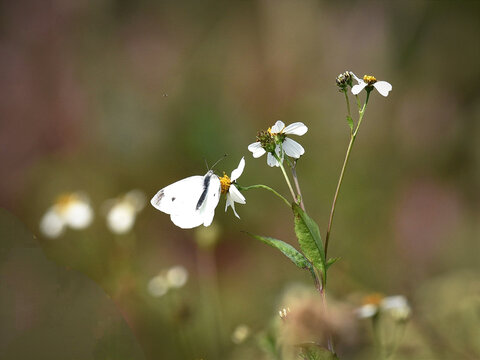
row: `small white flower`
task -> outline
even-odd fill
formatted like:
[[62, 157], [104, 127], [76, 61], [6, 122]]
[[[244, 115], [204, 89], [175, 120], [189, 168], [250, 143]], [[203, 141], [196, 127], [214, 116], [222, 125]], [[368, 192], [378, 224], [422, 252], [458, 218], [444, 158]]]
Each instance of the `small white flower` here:
[[411, 309], [406, 298], [400, 295], [394, 296], [386, 297], [382, 300], [381, 305], [382, 310], [389, 312], [395, 320], [399, 321], [403, 321], [409, 318], [411, 313]]
[[364, 305], [357, 309], [356, 313], [359, 318], [368, 318], [372, 317], [377, 314], [377, 313], [379, 309], [378, 305], [374, 304], [364, 304]]
[[106, 217], [108, 229], [117, 234], [124, 234], [131, 230], [134, 224], [137, 214], [144, 208], [146, 199], [144, 193], [138, 190], [133, 190], [119, 198], [111, 200], [107, 200], [106, 205], [108, 209]]
[[52, 238], [56, 238], [63, 234], [66, 227], [79, 230], [88, 227], [91, 223], [93, 219], [93, 210], [90, 205], [88, 197], [81, 193], [70, 193], [59, 197], [54, 205], [49, 208], [40, 221], [40, 231], [46, 236]]
[[280, 164], [272, 153], [275, 152], [282, 162], [285, 154], [290, 157], [297, 159], [306, 152], [304, 148], [297, 142], [286, 136], [289, 135], [295, 135], [302, 136], [309, 130], [302, 122], [297, 122], [286, 126], [283, 122], [279, 120], [270, 128], [265, 132], [261, 132], [257, 137], [258, 141], [249, 145], [247, 150], [251, 151], [254, 158], [258, 158], [267, 152], [267, 164], [272, 167], [281, 165]]
[[404, 321], [408, 319], [411, 313], [411, 309], [406, 298], [400, 295], [385, 297], [380, 294], [373, 294], [366, 297], [364, 301], [364, 305], [357, 309], [356, 313], [359, 318], [370, 318], [380, 313], [388, 313], [397, 321]]
[[369, 86], [373, 86], [382, 96], [386, 97], [392, 89], [392, 85], [385, 81], [377, 81], [375, 77], [366, 75], [361, 79], [356, 76], [352, 73], [353, 76], [358, 83], [358, 84], [353, 86], [351, 90], [352, 94], [356, 95], [360, 93], [365, 87]]
[[55, 206], [51, 206], [53, 207], [49, 208], [42, 218], [40, 222], [40, 229], [42, 233], [48, 237], [52, 238], [56, 238], [63, 234], [64, 230], [65, 230], [66, 224], [64, 220], [60, 215], [55, 209]]
[[165, 275], [163, 274], [158, 274], [149, 281], [147, 287], [149, 293], [154, 297], [160, 297], [164, 295], [168, 292], [169, 288], [169, 284], [167, 279]]
[[236, 327], [231, 336], [231, 339], [233, 343], [237, 344], [237, 345], [242, 343], [249, 337], [251, 332], [249, 327], [245, 324], [241, 324]]
[[237, 168], [233, 170], [230, 177], [225, 174], [220, 178], [221, 188], [221, 193], [226, 195], [226, 202], [225, 211], [227, 211], [228, 207], [231, 206], [234, 213], [237, 218], [240, 218], [235, 209], [235, 202], [242, 204], [246, 204], [246, 199], [237, 188], [234, 184], [236, 180], [240, 177], [243, 172], [245, 165], [245, 161], [243, 156]]
[[175, 266], [171, 268], [167, 271], [166, 277], [169, 287], [175, 288], [179, 288], [184, 286], [186, 283], [188, 279], [188, 272], [184, 267], [179, 265], [180, 266]]

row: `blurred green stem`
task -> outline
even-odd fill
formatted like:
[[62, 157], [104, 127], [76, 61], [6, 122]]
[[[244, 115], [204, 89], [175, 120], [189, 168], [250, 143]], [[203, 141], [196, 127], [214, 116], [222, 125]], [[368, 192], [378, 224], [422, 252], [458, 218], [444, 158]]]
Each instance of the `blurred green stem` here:
[[258, 188], [266, 189], [266, 190], [270, 191], [278, 197], [283, 201], [284, 201], [286, 205], [290, 208], [291, 206], [290, 202], [284, 197], [276, 191], [273, 189], [265, 185], [260, 184], [248, 186], [244, 187], [237, 184], [236, 183], [237, 188], [242, 191]]
[[[345, 171], [353, 146], [366, 109], [367, 104], [369, 99], [370, 91], [367, 91], [366, 101], [361, 109], [357, 95], [357, 103], [359, 107], [359, 119], [356, 126], [355, 130], [351, 133], [350, 140], [345, 157], [336, 189], [334, 197], [332, 204], [326, 236], [325, 241], [325, 257], [327, 254], [332, 225], [338, 196], [342, 184]], [[348, 100], [348, 97], [345, 92], [347, 101], [347, 105], [348, 109], [350, 108]]]
[[203, 305], [205, 313], [205, 324], [213, 324], [211, 334], [212, 337], [211, 342], [212, 347], [217, 359], [220, 359], [225, 341], [227, 332], [226, 332], [220, 297], [219, 291], [217, 271], [215, 256], [215, 248], [207, 249], [203, 249], [197, 246], [197, 262], [200, 285], [203, 296]]

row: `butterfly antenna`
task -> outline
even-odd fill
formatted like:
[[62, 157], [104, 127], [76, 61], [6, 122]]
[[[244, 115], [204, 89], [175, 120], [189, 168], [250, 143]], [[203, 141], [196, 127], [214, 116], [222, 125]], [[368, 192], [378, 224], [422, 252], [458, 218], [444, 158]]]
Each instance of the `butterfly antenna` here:
[[208, 165], [207, 159], [205, 158], [204, 157], [205, 164], [208, 172], [210, 169]]
[[225, 159], [228, 155], [229, 154], [224, 154], [223, 157], [222, 157], [216, 161], [212, 167], [212, 169], [221, 161]]

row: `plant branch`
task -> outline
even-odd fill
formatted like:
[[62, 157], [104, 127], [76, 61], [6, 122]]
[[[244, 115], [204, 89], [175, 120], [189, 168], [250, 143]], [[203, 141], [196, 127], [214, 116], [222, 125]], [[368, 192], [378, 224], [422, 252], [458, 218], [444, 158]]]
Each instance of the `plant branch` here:
[[259, 188], [267, 190], [271, 192], [281, 199], [290, 209], [291, 206], [290, 202], [283, 196], [273, 189], [265, 185], [260, 184], [248, 186], [244, 187], [237, 184], [235, 184], [239, 190], [244, 191], [252, 189], [256, 189]]

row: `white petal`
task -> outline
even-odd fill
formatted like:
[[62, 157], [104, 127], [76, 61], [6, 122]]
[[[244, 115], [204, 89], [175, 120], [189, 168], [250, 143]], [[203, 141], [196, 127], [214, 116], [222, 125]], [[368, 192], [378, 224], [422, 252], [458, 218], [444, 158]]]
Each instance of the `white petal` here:
[[407, 299], [403, 296], [399, 295], [395, 296], [392, 296], [386, 297], [382, 300], [381, 305], [382, 308], [386, 310], [390, 309], [407, 307], [408, 305]]
[[381, 95], [385, 97], [389, 95], [388, 94], [392, 89], [392, 85], [389, 83], [385, 81], [379, 81], [375, 83], [373, 85], [378, 91]]
[[110, 230], [114, 233], [119, 234], [123, 234], [128, 232], [133, 227], [135, 220], [136, 215], [136, 211], [134, 207], [130, 203], [124, 202], [119, 202], [111, 208], [107, 215], [107, 225]]
[[227, 193], [226, 198], [227, 198], [226, 202], [226, 206], [225, 211], [227, 211], [228, 206], [231, 206], [234, 213], [236, 217], [240, 219], [240, 218], [235, 209], [234, 201], [233, 200], [230, 194], [231, 193]]
[[253, 143], [248, 146], [248, 150], [252, 152], [254, 158], [257, 158], [261, 156], [266, 152], [262, 147], [260, 142], [256, 142], [254, 143]]
[[279, 162], [276, 159], [271, 153], [268, 153], [267, 156], [267, 164], [272, 167], [276, 167], [280, 166]]
[[245, 161], [243, 156], [238, 166], [235, 170], [232, 171], [231, 176], [230, 178], [232, 182], [236, 180], [240, 177], [243, 172], [245, 165]]
[[43, 234], [48, 237], [52, 238], [56, 238], [60, 236], [63, 232], [65, 227], [65, 223], [63, 218], [53, 209], [55, 208], [50, 208], [44, 215], [41, 220], [40, 225], [40, 229]]
[[278, 120], [275, 124], [275, 125], [271, 127], [271, 132], [274, 133], [279, 133], [285, 128], [285, 124], [282, 121]]
[[305, 153], [305, 151], [303, 147], [297, 142], [289, 138], [285, 138], [285, 139], [282, 145], [284, 150], [287, 155], [293, 158], [298, 158]]
[[93, 219], [93, 210], [89, 204], [85, 202], [81, 201], [76, 201], [71, 204], [69, 204], [63, 215], [67, 224], [72, 228], [77, 229], [83, 229], [89, 226]]
[[165, 276], [161, 275], [158, 275], [154, 277], [148, 282], [147, 289], [151, 296], [156, 297], [160, 297], [164, 295], [168, 292], [169, 286], [168, 282]]
[[306, 126], [301, 122], [296, 122], [287, 126], [283, 131], [284, 134], [292, 134], [301, 136], [305, 134], [308, 130], [307, 126]]
[[174, 266], [167, 271], [166, 277], [169, 287], [178, 288], [179, 288], [185, 285], [188, 279], [188, 271], [182, 266]]
[[366, 304], [361, 307], [356, 311], [359, 318], [369, 318], [374, 316], [378, 311], [378, 306], [373, 304]]
[[236, 202], [243, 204], [247, 203], [246, 202], [246, 199], [236, 187], [235, 185], [231, 185], [229, 189], [229, 193], [233, 201]]
[[366, 83], [361, 80], [360, 79], [359, 84], [353, 86], [351, 90], [352, 94], [356, 95], [360, 93], [367, 85], [367, 83]]

